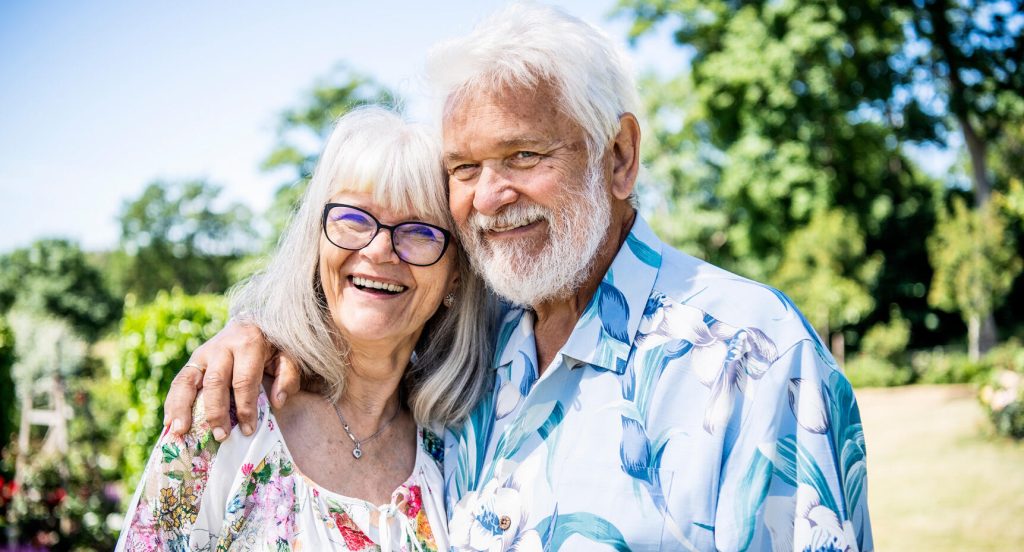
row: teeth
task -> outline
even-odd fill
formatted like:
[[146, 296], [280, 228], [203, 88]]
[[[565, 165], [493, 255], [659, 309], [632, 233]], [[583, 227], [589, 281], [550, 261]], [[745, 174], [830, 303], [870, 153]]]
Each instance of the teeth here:
[[507, 226], [493, 226], [489, 229], [494, 232], [503, 232], [513, 230], [517, 228], [529, 225], [542, 219], [539, 217], [531, 220], [517, 221]]
[[383, 282], [376, 281], [360, 277], [352, 277], [352, 281], [355, 285], [368, 288], [379, 289], [395, 293], [404, 291], [407, 287], [399, 285]]

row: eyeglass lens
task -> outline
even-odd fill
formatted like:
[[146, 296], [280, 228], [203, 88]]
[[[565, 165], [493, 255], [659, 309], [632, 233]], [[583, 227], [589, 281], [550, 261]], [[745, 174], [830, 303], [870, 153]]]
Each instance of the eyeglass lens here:
[[[392, 248], [403, 261], [415, 265], [429, 265], [438, 261], [445, 251], [447, 238], [441, 229], [423, 223], [405, 222], [391, 227]], [[362, 249], [371, 243], [381, 228], [389, 228], [379, 223], [371, 214], [357, 208], [341, 205], [335, 205], [330, 207], [325, 219], [324, 229], [329, 240], [335, 245], [344, 249], [355, 250]]]

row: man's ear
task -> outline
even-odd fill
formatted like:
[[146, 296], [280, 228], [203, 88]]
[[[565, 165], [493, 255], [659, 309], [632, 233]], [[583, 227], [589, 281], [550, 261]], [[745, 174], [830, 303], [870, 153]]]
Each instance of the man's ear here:
[[620, 116], [620, 128], [611, 145], [610, 151], [612, 158], [611, 192], [614, 197], [621, 200], [627, 199], [634, 189], [640, 166], [640, 143], [641, 133], [639, 123], [633, 114], [627, 112]]

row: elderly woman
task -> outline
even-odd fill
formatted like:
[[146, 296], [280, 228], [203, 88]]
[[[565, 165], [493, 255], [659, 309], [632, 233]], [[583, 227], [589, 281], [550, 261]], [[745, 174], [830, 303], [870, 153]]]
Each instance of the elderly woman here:
[[330, 137], [300, 207], [266, 270], [236, 289], [232, 311], [262, 328], [270, 343], [302, 364], [304, 389], [279, 409], [272, 409], [264, 393], [258, 398], [258, 426], [250, 437], [234, 427], [226, 441], [215, 439], [198, 402], [191, 431], [181, 439], [166, 431], [155, 448], [128, 513], [117, 550], [189, 549], [358, 550], [447, 550], [441, 470], [442, 442], [429, 428], [464, 417], [485, 389], [493, 303], [453, 239], [439, 144], [429, 130], [408, 124], [384, 109], [369, 106], [342, 116]]

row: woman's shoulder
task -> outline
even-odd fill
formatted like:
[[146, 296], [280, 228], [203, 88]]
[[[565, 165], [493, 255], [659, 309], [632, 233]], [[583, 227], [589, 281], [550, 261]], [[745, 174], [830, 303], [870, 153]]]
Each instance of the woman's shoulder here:
[[[192, 431], [209, 432], [212, 428], [209, 422], [206, 409], [208, 396], [207, 391], [200, 390], [193, 406], [192, 415]], [[260, 385], [256, 406], [257, 424], [256, 431], [258, 431], [270, 415], [270, 404], [264, 386]], [[229, 398], [228, 416], [230, 425], [226, 429], [229, 434], [235, 431], [239, 423], [236, 403], [232, 393]]]

